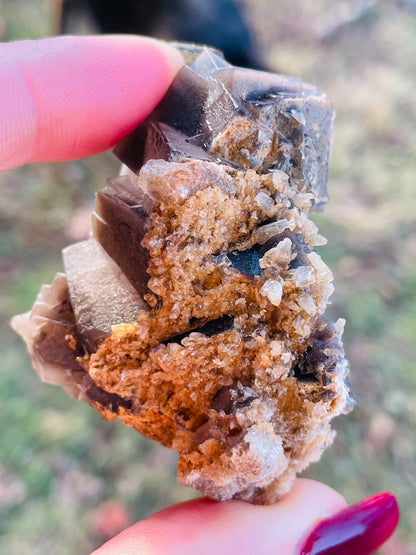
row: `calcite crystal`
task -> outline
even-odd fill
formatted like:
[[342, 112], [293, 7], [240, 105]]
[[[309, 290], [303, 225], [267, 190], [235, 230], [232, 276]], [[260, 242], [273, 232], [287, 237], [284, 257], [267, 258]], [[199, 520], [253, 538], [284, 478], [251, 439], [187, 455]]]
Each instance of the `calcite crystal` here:
[[44, 286], [31, 312], [15, 317], [13, 325], [27, 342], [36, 370], [44, 381], [61, 384], [69, 394], [89, 402], [106, 420], [121, 418], [125, 424], [179, 452], [178, 480], [218, 500], [237, 498], [260, 504], [272, 503], [288, 491], [296, 474], [318, 458], [335, 437], [329, 423], [337, 414], [349, 412], [353, 404], [346, 379], [348, 371], [341, 340], [344, 321], [329, 322], [324, 315], [332, 289], [332, 273], [314, 248], [326, 243], [308, 214], [327, 202], [326, 180], [334, 112], [326, 95], [295, 79], [232, 67], [218, 53], [207, 48], [182, 47], [188, 65], [181, 70], [162, 102], [145, 122], [117, 146], [116, 153], [125, 165], [121, 176], [109, 180], [107, 189], [97, 194], [92, 239], [63, 249], [65, 274], [58, 274], [52, 286]]

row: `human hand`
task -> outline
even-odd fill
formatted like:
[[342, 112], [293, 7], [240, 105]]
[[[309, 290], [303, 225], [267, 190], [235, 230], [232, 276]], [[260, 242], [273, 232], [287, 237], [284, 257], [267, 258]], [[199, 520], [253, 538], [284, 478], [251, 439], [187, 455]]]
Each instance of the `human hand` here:
[[[41, 41], [26, 41], [0, 45], [0, 66], [2, 78], [0, 110], [0, 170], [13, 168], [25, 163], [75, 159], [106, 150], [114, 145], [145, 118], [159, 102], [182, 63], [180, 54], [165, 44], [138, 37], [115, 37], [63, 37]], [[259, 554], [355, 554], [365, 555], [371, 553], [388, 538], [398, 524], [398, 505], [391, 494], [376, 496], [347, 509], [345, 502], [337, 492], [317, 482], [298, 479], [292, 491], [277, 504], [269, 506], [255, 506], [236, 500], [218, 503], [203, 498], [171, 507], [129, 528], [98, 550], [96, 555], [163, 554]]]

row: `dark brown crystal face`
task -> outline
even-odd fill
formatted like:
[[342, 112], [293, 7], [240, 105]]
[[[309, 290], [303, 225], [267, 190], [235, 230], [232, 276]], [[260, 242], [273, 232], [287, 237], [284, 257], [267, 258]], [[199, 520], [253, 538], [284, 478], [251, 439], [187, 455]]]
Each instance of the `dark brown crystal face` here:
[[352, 408], [346, 376], [348, 371], [341, 340], [343, 322], [330, 323], [324, 315], [332, 289], [332, 273], [313, 248], [326, 243], [308, 214], [327, 202], [326, 179], [334, 111], [325, 94], [292, 78], [231, 67], [219, 54], [206, 48], [186, 47], [187, 63], [154, 113], [115, 148], [125, 165], [121, 176], [109, 180], [107, 189], [97, 194], [93, 223], [93, 239], [67, 247], [63, 253], [66, 277], [60, 274], [51, 287], [45, 285], [31, 313], [14, 318], [14, 326], [28, 342], [35, 367], [44, 380], [62, 384], [70, 394], [88, 401], [107, 419], [121, 418], [129, 426], [179, 452], [178, 479], [217, 499], [242, 498], [255, 503], [272, 503], [287, 491], [297, 473], [315, 460], [332, 440], [331, 418]]
[[240, 168], [251, 168], [262, 174], [277, 169], [284, 171], [297, 191], [312, 193], [312, 205], [320, 209], [328, 200], [326, 185], [334, 115], [333, 107], [326, 95], [312, 86], [290, 77], [234, 67], [227, 63], [219, 53], [206, 48], [185, 47], [185, 56], [189, 63], [179, 73], [162, 102], [145, 123], [118, 144], [115, 150], [120, 159], [134, 172], [138, 171], [145, 162], [151, 159], [174, 161], [188, 158], [214, 161]]

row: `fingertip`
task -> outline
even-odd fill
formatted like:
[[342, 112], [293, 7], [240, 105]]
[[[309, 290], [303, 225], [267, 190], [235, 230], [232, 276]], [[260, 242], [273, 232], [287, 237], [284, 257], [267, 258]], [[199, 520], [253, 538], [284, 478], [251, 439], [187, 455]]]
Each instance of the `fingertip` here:
[[315, 520], [325, 518], [347, 506], [345, 498], [337, 491], [323, 483], [314, 480], [303, 478], [297, 478], [292, 490], [282, 499], [282, 503], [288, 501], [291, 505], [295, 504], [301, 499], [307, 500], [314, 506], [314, 516]]
[[317, 555], [323, 553], [359, 553], [363, 555], [369, 555], [377, 550], [393, 533], [399, 523], [399, 510], [396, 498], [390, 492], [383, 492], [369, 497], [360, 501], [337, 512], [329, 518], [321, 519], [308, 534], [298, 551], [299, 555]]
[[107, 47], [111, 46], [115, 53], [120, 50], [123, 55], [129, 56], [133, 54], [140, 58], [142, 52], [146, 54], [147, 60], [146, 69], [151, 72], [156, 67], [157, 69], [162, 68], [166, 80], [171, 82], [177, 73], [184, 64], [184, 59], [180, 51], [168, 42], [150, 37], [126, 34], [115, 34], [111, 35], [104, 35], [92, 37], [81, 37], [86, 40], [96, 41], [97, 46]]
[[176, 48], [170, 44], [166, 42], [158, 40], [154, 40], [156, 47], [160, 50], [161, 54], [165, 57], [168, 63], [169, 67], [171, 71], [171, 78], [173, 78], [184, 64], [184, 59], [180, 51]]

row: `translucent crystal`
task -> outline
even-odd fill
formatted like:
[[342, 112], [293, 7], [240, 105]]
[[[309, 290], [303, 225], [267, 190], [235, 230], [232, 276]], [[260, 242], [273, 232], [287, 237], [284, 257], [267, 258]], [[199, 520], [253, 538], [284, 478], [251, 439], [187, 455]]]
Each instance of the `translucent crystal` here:
[[[183, 50], [188, 60], [192, 60], [192, 65], [182, 68], [159, 106], [139, 128], [120, 142], [115, 151], [122, 161], [134, 172], [138, 172], [143, 163], [150, 158], [175, 159], [191, 156], [206, 160], [215, 155], [231, 164], [261, 171], [282, 170], [299, 191], [310, 191], [313, 195], [316, 208], [321, 208], [328, 200], [326, 184], [329, 157], [331, 145], [334, 110], [326, 95], [315, 88], [294, 78], [230, 66], [217, 51], [199, 47], [194, 50], [186, 44]], [[186, 148], [185, 142], [200, 150]]]
[[106, 190], [97, 193], [95, 203], [95, 209], [92, 216], [92, 227], [95, 238], [121, 269], [140, 295], [144, 296], [148, 291], [147, 286], [148, 276], [147, 272], [148, 260], [148, 251], [141, 246], [142, 240], [151, 227], [150, 213], [154, 203], [148, 195], [144, 194], [143, 190], [131, 182], [128, 176], [123, 176], [109, 180]]
[[58, 273], [52, 285], [43, 285], [36, 301], [31, 311], [14, 317], [12, 321], [12, 326], [24, 339], [28, 346], [34, 367], [42, 380], [49, 383], [61, 385], [69, 395], [84, 400], [88, 399], [80, 384], [85, 373], [77, 360], [77, 351], [71, 348], [67, 338], [76, 334], [76, 323], [69, 297], [67, 280], [64, 274]]
[[280, 282], [276, 280], [267, 280], [263, 285], [260, 291], [262, 295], [267, 296], [272, 304], [277, 307], [281, 303], [283, 290]]
[[90, 351], [96, 347], [97, 342], [110, 334], [113, 325], [137, 321], [139, 311], [147, 308], [146, 304], [115, 262], [105, 251], [95, 239], [92, 239], [66, 247], [63, 251], [63, 258], [65, 270], [68, 281], [71, 301], [77, 324], [78, 332], [83, 342]]

